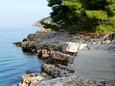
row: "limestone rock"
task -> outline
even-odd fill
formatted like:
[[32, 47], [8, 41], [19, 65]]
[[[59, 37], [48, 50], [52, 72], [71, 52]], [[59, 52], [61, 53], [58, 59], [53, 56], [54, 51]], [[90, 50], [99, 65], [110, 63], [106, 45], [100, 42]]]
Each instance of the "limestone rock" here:
[[20, 86], [30, 86], [30, 84], [39, 82], [43, 80], [44, 78], [44, 76], [38, 75], [40, 76], [36, 76], [33, 74], [26, 74], [22, 76], [22, 82]]
[[48, 58], [50, 53], [51, 52], [46, 49], [43, 49], [42, 52], [42, 58], [45, 59], [43, 58]]
[[71, 55], [62, 53], [57, 51], [58, 52], [54, 51], [51, 53], [52, 60], [53, 59], [63, 61], [68, 61], [70, 57], [71, 58], [73, 57]]
[[65, 50], [68, 52], [75, 53], [84, 48], [88, 45], [86, 44], [79, 43], [71, 42], [66, 42], [67, 46]]

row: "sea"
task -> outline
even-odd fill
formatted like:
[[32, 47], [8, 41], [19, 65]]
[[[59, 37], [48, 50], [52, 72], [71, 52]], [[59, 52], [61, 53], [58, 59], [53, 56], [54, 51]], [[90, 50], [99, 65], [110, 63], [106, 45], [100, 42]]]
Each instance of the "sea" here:
[[0, 28], [0, 86], [12, 86], [12, 84], [15, 84], [20, 82], [21, 80], [21, 76], [25, 74], [27, 70], [31, 70], [35, 73], [39, 73], [41, 68], [40, 69], [41, 64], [45, 63], [36, 56], [28, 53], [26, 53], [22, 52], [21, 48], [15, 46], [13, 43], [18, 41], [22, 41], [29, 33], [33, 33], [38, 30], [38, 28], [32, 27], [16, 28], [16, 27], [14, 28]]

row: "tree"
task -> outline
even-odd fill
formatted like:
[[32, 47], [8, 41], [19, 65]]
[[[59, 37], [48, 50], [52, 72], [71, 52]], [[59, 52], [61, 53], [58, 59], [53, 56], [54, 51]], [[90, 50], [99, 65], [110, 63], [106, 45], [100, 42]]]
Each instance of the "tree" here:
[[92, 31], [96, 32], [97, 31], [101, 32], [108, 31], [115, 31], [115, 1], [113, 0], [64, 0], [64, 4], [69, 7], [74, 7], [76, 10], [76, 14], [78, 18], [79, 16], [79, 20], [76, 22], [79, 22], [75, 24], [77, 24], [76, 26], [78, 27], [76, 27], [78, 31]]
[[[51, 19], [54, 25], [55, 22], [55, 28], [58, 28], [55, 30], [62, 30], [62, 29], [66, 31], [76, 32], [77, 31], [87, 31], [92, 32], [90, 31], [96, 32], [96, 31], [100, 32], [109, 31], [115, 31], [115, 1], [113, 0], [63, 0], [65, 1], [59, 0], [48, 0], [48, 7], [49, 5], [52, 9], [52, 11], [50, 15], [51, 15]], [[51, 23], [50, 25], [52, 26]], [[53, 28], [54, 30], [54, 27]]]

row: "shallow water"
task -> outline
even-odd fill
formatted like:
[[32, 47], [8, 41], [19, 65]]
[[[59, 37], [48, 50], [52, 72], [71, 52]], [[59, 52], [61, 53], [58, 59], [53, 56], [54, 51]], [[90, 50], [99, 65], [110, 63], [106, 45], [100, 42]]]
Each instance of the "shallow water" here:
[[76, 69], [77, 67], [78, 72], [79, 70], [80, 75], [86, 78], [93, 79], [104, 79], [111, 80], [115, 80], [115, 54], [114, 50], [113, 52], [101, 50], [90, 50], [92, 51], [88, 50], [83, 50], [79, 52], [77, 57], [76, 58], [75, 63], [74, 65]]
[[20, 29], [16, 28], [10, 29], [4, 28], [0, 28], [0, 86], [12, 86], [12, 84], [17, 83], [20, 81], [21, 77], [25, 72], [26, 70], [31, 69], [35, 72], [39, 72], [40, 70], [40, 65], [44, 62], [42, 61], [41, 60], [36, 57], [38, 56], [27, 54], [28, 53], [23, 53], [21, 49], [16, 47], [11, 43], [18, 41], [20, 41], [30, 33], [33, 32], [34, 32], [38, 29], [32, 28], [31, 27], [27, 29], [22, 28]]

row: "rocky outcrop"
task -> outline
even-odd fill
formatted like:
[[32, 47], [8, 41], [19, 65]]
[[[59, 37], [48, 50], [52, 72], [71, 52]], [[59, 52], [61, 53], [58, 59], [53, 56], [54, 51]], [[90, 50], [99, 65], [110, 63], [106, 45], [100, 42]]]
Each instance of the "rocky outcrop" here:
[[21, 47], [24, 52], [33, 52], [31, 53], [36, 52], [36, 41], [24, 41], [26, 42], [22, 42], [22, 46]]
[[[98, 47], [98, 49], [102, 49], [101, 46], [107, 46], [104, 48], [112, 50], [111, 49], [115, 50], [113, 46], [115, 46], [115, 33], [110, 34], [112, 35], [102, 36], [103, 37], [99, 36], [93, 35], [93, 37], [81, 34], [77, 34], [79, 33], [73, 35], [71, 34], [60, 32], [56, 32], [52, 31], [51, 33], [48, 29], [48, 31], [43, 31], [39, 32], [38, 30], [35, 34], [30, 34], [24, 39], [20, 46], [24, 52], [31, 52], [36, 54], [39, 58], [46, 59], [46, 63], [48, 64], [43, 64], [41, 67], [41, 73], [45, 73], [47, 75], [45, 76], [41, 75], [27, 74], [22, 77], [22, 82], [20, 86], [43, 86], [43, 84], [44, 82], [45, 84], [44, 86], [48, 86], [47, 82], [48, 84], [49, 82], [53, 83], [56, 83], [58, 84], [55, 85], [49, 85], [52, 86], [58, 86], [56, 85], [65, 86], [63, 85], [68, 86], [106, 86], [100, 82], [96, 81], [95, 82], [94, 84], [93, 81], [89, 80], [85, 81], [77, 78], [78, 79], [76, 79], [69, 77], [74, 75], [75, 70], [70, 67], [68, 67], [68, 63], [72, 64], [73, 63], [78, 51], [82, 49], [87, 48], [88, 50], [97, 49], [96, 47]], [[43, 83], [40, 83], [41, 85], [37, 84], [41, 81], [45, 79], [43, 78], [47, 76], [51, 78], [49, 79], [56, 78], [61, 78], [59, 79], [55, 79], [54, 82], [50, 81], [43, 81]], [[66, 77], [64, 78], [67, 79], [68, 76], [71, 80], [67, 81], [69, 80], [61, 82], [59, 81], [63, 79], [62, 77]], [[112, 81], [110, 86], [114, 86]], [[57, 82], [59, 82], [62, 84], [59, 84]], [[102, 82], [104, 83], [106, 83], [107, 82]], [[107, 86], [109, 86], [108, 83]], [[112, 49], [111, 47], [112, 45]]]

